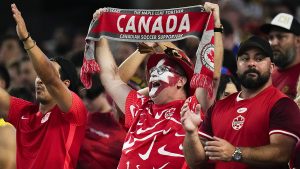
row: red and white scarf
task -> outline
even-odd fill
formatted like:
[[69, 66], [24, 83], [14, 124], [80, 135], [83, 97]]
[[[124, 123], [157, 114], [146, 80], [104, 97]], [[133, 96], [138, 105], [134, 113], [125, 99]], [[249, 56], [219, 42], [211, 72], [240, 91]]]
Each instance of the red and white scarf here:
[[148, 42], [171, 41], [175, 41], [190, 37], [195, 37], [201, 39], [196, 55], [197, 59], [194, 71], [194, 76], [191, 82], [191, 88], [202, 87], [209, 89], [208, 90], [210, 96], [212, 93], [212, 83], [214, 67], [214, 34], [213, 30], [214, 26], [214, 22], [213, 15], [205, 11], [202, 5], [188, 7], [158, 10], [130, 9], [104, 8], [105, 9], [98, 19], [91, 22], [86, 40], [85, 52], [84, 56], [83, 65], [81, 69], [81, 80], [86, 88], [91, 88], [91, 74], [95, 73], [100, 71], [100, 67], [96, 62], [94, 57], [95, 51], [95, 41], [99, 41], [103, 37], [113, 40], [132, 42]]

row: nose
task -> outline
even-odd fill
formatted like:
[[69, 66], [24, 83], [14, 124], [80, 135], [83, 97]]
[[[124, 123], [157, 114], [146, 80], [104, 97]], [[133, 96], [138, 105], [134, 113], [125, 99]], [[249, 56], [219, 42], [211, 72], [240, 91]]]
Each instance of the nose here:
[[270, 38], [269, 37], [269, 42], [271, 46], [274, 46], [279, 44], [279, 42], [278, 38], [274, 37]]
[[256, 63], [258, 63], [253, 59], [249, 59], [248, 63], [248, 67], [256, 67]]
[[37, 77], [36, 80], [36, 84], [41, 85], [42, 83], [41, 79]]

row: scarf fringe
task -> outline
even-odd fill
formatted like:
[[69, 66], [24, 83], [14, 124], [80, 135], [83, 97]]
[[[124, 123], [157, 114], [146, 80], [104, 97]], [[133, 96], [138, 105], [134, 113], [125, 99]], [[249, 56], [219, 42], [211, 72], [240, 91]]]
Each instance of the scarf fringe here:
[[82, 65], [80, 74], [81, 80], [85, 88], [90, 89], [92, 85], [92, 77], [91, 79], [92, 74], [99, 73], [100, 71], [100, 67], [94, 59], [90, 60], [86, 60], [84, 57], [83, 61], [83, 65]]

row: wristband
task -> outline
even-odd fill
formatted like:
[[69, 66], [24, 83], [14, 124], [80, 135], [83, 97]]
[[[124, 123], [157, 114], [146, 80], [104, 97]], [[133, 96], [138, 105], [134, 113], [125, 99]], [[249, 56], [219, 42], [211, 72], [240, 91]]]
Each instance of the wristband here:
[[33, 40], [34, 43], [31, 47], [27, 48], [23, 48], [27, 51], [35, 47], [36, 45], [36, 41]]
[[30, 37], [31, 37], [29, 32], [28, 31], [28, 36], [26, 38], [22, 39], [19, 39], [23, 42], [24, 42], [28, 40], [29, 38]]

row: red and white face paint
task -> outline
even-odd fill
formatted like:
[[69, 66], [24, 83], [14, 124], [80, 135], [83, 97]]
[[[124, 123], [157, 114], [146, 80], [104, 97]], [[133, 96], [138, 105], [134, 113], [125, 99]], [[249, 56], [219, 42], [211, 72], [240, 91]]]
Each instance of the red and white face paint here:
[[151, 68], [149, 72], [150, 76], [149, 81], [149, 95], [150, 97], [154, 97], [158, 95], [163, 89], [176, 85], [176, 84], [180, 78], [180, 76], [172, 70], [175, 70], [170, 65], [170, 63], [168, 63], [168, 60], [162, 59], [157, 63], [157, 65]]

